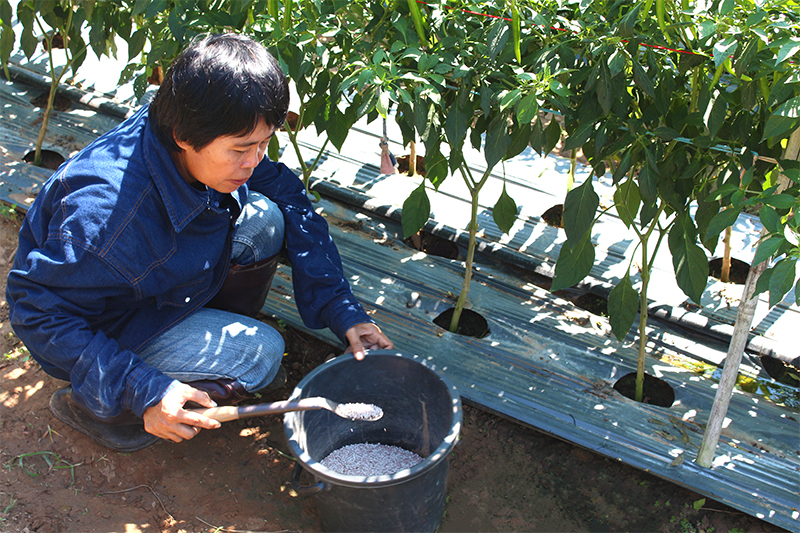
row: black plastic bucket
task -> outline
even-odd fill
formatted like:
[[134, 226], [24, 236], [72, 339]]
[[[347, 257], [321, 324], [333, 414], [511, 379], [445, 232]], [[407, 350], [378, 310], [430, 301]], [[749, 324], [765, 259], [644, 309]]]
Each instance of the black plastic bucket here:
[[[444, 514], [449, 455], [457, 441], [462, 421], [461, 401], [456, 389], [444, 378], [426, 366], [421, 356], [407, 356], [387, 349], [368, 352], [364, 360], [356, 361], [351, 353], [332, 359], [309, 373], [295, 388], [290, 399], [295, 400], [310, 397], [324, 397], [339, 403], [369, 403], [381, 407], [385, 413], [380, 420], [374, 422], [346, 420], [325, 409], [286, 413], [284, 417], [285, 434], [292, 452], [297, 460], [292, 476], [292, 483], [298, 494], [312, 494], [324, 528], [327, 532], [390, 531], [436, 531]], [[319, 462], [332, 452], [346, 445], [363, 443], [401, 447], [420, 455], [425, 460], [411, 468], [389, 475], [367, 477], [341, 474], [325, 467]], [[300, 477], [304, 470], [313, 476], [313, 484], [302, 486]]]

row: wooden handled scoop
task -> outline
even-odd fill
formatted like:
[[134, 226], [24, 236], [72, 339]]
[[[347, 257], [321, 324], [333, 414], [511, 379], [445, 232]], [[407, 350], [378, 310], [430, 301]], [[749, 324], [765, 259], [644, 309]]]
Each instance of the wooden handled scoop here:
[[222, 422], [267, 415], [280, 414], [293, 411], [300, 411], [320, 409], [326, 409], [341, 417], [353, 420], [375, 421], [383, 417], [383, 410], [379, 407], [371, 404], [359, 403], [337, 403], [322, 397], [311, 397], [293, 401], [283, 401], [271, 403], [242, 406], [227, 406], [208, 408], [187, 409], [189, 411], [197, 413]]

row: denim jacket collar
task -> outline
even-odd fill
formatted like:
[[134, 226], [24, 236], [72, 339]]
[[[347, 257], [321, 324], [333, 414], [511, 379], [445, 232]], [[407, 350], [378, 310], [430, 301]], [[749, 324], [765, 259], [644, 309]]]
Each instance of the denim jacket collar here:
[[[188, 184], [180, 174], [167, 148], [160, 143], [152, 130], [153, 122], [149, 121], [148, 127], [144, 128], [144, 153], [148, 170], [151, 175], [162, 198], [168, 214], [176, 232], [180, 232], [198, 215], [209, 206], [219, 207], [223, 194], [207, 187], [203, 190], [199, 190]], [[241, 209], [242, 202], [239, 194], [233, 195]], [[140, 113], [146, 114], [149, 106], [143, 109]]]

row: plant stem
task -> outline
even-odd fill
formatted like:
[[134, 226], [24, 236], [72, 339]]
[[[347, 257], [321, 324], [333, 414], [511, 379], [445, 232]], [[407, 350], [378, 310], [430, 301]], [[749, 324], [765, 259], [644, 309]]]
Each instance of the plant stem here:
[[470, 193], [471, 201], [471, 212], [470, 221], [468, 226], [469, 234], [469, 240], [465, 265], [465, 274], [461, 292], [456, 303], [449, 330], [452, 333], [457, 333], [459, 320], [466, 302], [470, 287], [476, 244], [478, 225], [477, 221], [479, 206], [479, 194], [482, 187], [486, 182], [491, 172], [491, 168], [487, 168], [479, 183], [473, 186], [469, 169], [466, 165], [462, 164], [460, 168], [462, 175]]
[[41, 164], [42, 156], [42, 148], [45, 136], [54, 105], [54, 102], [61, 79], [71, 66], [72, 60], [69, 55], [68, 38], [68, 30], [71, 26], [73, 12], [70, 6], [66, 27], [59, 30], [63, 37], [66, 62], [60, 73], [56, 74], [55, 67], [52, 42], [57, 28], [53, 28], [53, 35], [51, 36], [45, 31], [38, 16], [36, 16], [36, 21], [44, 35], [47, 45], [49, 65], [51, 76], [50, 90], [46, 107], [44, 112], [41, 126], [38, 134], [35, 148], [33, 165], [38, 166]]
[[[638, 352], [636, 382], [634, 401], [641, 402], [643, 397], [644, 368], [645, 364], [646, 349], [648, 338], [646, 331], [648, 314], [647, 292], [654, 261], [660, 245], [667, 230], [659, 227], [658, 220], [666, 208], [666, 204], [662, 203], [647, 231], [643, 235], [634, 227], [642, 247], [642, 269], [641, 273], [642, 287], [640, 294], [639, 348]], [[659, 237], [652, 253], [652, 257], [648, 259], [648, 251], [647, 244], [651, 235], [658, 226], [659, 228]]]
[[647, 338], [646, 328], [648, 315], [647, 310], [647, 291], [650, 277], [647, 248], [647, 238], [641, 241], [642, 247], [641, 251], [642, 255], [642, 270], [641, 274], [642, 286], [640, 293], [639, 347], [638, 348], [637, 371], [635, 385], [634, 401], [642, 402], [643, 396], [643, 387], [645, 368], [645, 362]]

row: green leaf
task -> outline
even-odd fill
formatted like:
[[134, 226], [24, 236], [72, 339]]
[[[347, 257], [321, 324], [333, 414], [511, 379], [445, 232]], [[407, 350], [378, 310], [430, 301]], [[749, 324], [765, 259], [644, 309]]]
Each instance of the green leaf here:
[[545, 154], [549, 154], [555, 147], [558, 143], [561, 137], [561, 128], [557, 121], [554, 116], [545, 129]]
[[489, 54], [493, 62], [495, 60], [504, 47], [509, 37], [509, 30], [508, 25], [504, 22], [502, 18], [498, 18], [496, 23], [493, 26], [489, 35], [488, 43], [489, 47]]
[[641, 203], [641, 198], [638, 187], [633, 179], [629, 179], [615, 190], [614, 195], [614, 200], [616, 209], [623, 223], [629, 228], [633, 225]]
[[774, 66], [776, 67], [780, 64], [794, 56], [800, 49], [800, 40], [796, 39], [792, 39], [791, 41], [786, 43], [781, 46], [776, 57]]
[[621, 341], [626, 337], [632, 326], [639, 310], [640, 298], [638, 291], [635, 290], [632, 284], [628, 272], [609, 293], [607, 308], [609, 316], [609, 323], [616, 338]]
[[535, 150], [539, 156], [546, 156], [545, 147], [545, 133], [539, 118], [533, 122], [529, 144], [533, 150]]
[[654, 134], [663, 140], [668, 142], [671, 141], [679, 136], [679, 132], [678, 132], [672, 128], [664, 126], [660, 126], [654, 130]]
[[510, 231], [517, 218], [518, 207], [515, 202], [507, 193], [505, 185], [502, 192], [492, 211], [493, 219], [501, 231], [506, 234]]
[[714, 102], [709, 116], [707, 125], [709, 130], [709, 133], [712, 138], [716, 136], [724, 122], [727, 115], [727, 103], [724, 98], [717, 98]]
[[703, 498], [698, 500], [693, 503], [693, 507], [695, 511], [699, 511], [705, 504], [707, 499]]
[[648, 203], [654, 203], [657, 197], [658, 170], [652, 165], [648, 161], [639, 172], [638, 177], [639, 188], [642, 199]]
[[684, 214], [679, 216], [668, 235], [668, 243], [672, 256], [674, 269], [678, 285], [695, 303], [700, 304], [702, 295], [708, 280], [708, 259], [700, 246], [696, 245], [696, 230], [691, 219], [688, 215]]
[[336, 109], [334, 105], [331, 105], [330, 120], [327, 121], [326, 130], [325, 130], [332, 144], [340, 151], [349, 131], [351, 126], [346, 119], [344, 114]]
[[638, 61], [632, 61], [634, 82], [645, 94], [651, 98], [655, 98], [655, 89], [652, 81]]
[[794, 206], [796, 199], [793, 195], [782, 193], [784, 194], [779, 194], [767, 196], [761, 199], [762, 202], [777, 209], [788, 209]]
[[595, 257], [594, 247], [591, 241], [590, 233], [588, 230], [578, 241], [566, 241], [562, 246], [556, 264], [554, 276], [550, 291], [553, 292], [573, 286], [582, 280], [590, 273]]
[[768, 117], [762, 137], [761, 142], [774, 137], [779, 139], [784, 137], [788, 133], [794, 130], [798, 119], [773, 114]]
[[625, 177], [630, 169], [631, 165], [631, 153], [632, 149], [628, 148], [625, 152], [621, 159], [619, 164], [613, 173], [612, 178], [613, 183], [615, 184], [619, 183], [620, 180]]
[[280, 154], [280, 143], [277, 135], [273, 135], [270, 140], [268, 147], [268, 156], [271, 161], [276, 162], [279, 160]]
[[567, 139], [564, 146], [564, 150], [568, 151], [573, 149], [582, 147], [587, 141], [594, 131], [594, 123], [590, 122], [578, 126], [578, 127]]
[[426, 178], [438, 189], [438, 186], [444, 181], [448, 174], [448, 161], [441, 152], [438, 142], [436, 147], [426, 152], [425, 157]]
[[781, 225], [780, 217], [774, 208], [767, 205], [763, 205], [759, 213], [759, 217], [764, 228], [771, 233], [780, 233], [780, 223]]
[[536, 118], [539, 111], [538, 101], [536, 93], [531, 93], [523, 98], [516, 107], [517, 119], [520, 124], [529, 124]]
[[729, 208], [721, 210], [710, 222], [706, 234], [706, 240], [715, 239], [727, 228], [733, 225], [736, 221], [740, 212], [738, 209]]
[[449, 144], [455, 149], [459, 149], [463, 143], [465, 139], [471, 117], [471, 113], [467, 113], [463, 106], [459, 105], [458, 99], [449, 108], [445, 122], [445, 131]]
[[15, 43], [15, 35], [11, 26], [3, 26], [0, 32], [0, 64], [2, 64], [7, 79], [10, 79], [10, 76], [7, 65], [9, 59]]
[[491, 121], [487, 130], [484, 151], [485, 159], [487, 163], [487, 167], [491, 169], [504, 158], [511, 141], [508, 131], [507, 120], [505, 114], [500, 114]]
[[425, 182], [423, 181], [418, 188], [415, 189], [403, 203], [401, 220], [404, 237], [405, 239], [419, 232], [427, 222], [430, 216], [430, 203], [424, 186]]
[[568, 239], [574, 242], [582, 235], [589, 232], [592, 225], [599, 202], [599, 198], [593, 188], [592, 180], [590, 175], [580, 186], [573, 189], [567, 194], [564, 204], [563, 218], [564, 224], [564, 229]]
[[796, 259], [792, 258], [783, 258], [775, 264], [772, 270], [772, 274], [769, 281], [769, 306], [772, 307], [781, 301], [787, 292], [791, 289], [795, 282], [795, 267]]
[[510, 131], [510, 143], [504, 158], [506, 160], [513, 158], [522, 153], [527, 148], [531, 133], [531, 126], [527, 123], [521, 125], [517, 125]]
[[502, 98], [500, 102], [500, 110], [505, 111], [509, 107], [514, 105], [521, 100], [522, 96], [521, 90], [518, 88], [507, 92]]
[[136, 0], [132, 12], [132, 16], [137, 16], [142, 14], [146, 11], [150, 4], [152, 0]]
[[755, 266], [773, 257], [779, 249], [785, 242], [783, 238], [776, 236], [772, 236], [760, 243], [757, 249], [752, 262], [752, 266]]

